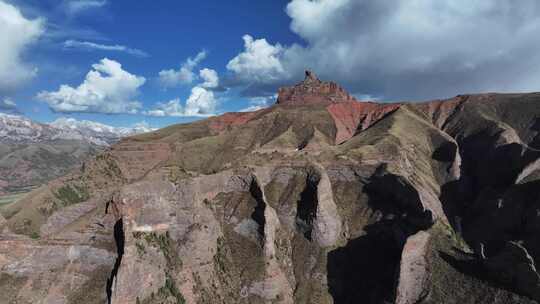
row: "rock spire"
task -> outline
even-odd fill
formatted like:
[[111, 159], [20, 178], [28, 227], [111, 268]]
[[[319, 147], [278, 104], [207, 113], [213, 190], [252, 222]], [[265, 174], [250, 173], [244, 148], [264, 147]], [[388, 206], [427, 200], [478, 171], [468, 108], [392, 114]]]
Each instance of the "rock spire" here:
[[290, 104], [295, 105], [318, 104], [325, 104], [352, 101], [357, 100], [344, 89], [335, 82], [328, 82], [322, 81], [317, 77], [315, 73], [309, 70], [305, 70], [305, 78], [303, 82], [291, 87], [283, 87], [279, 89], [278, 94], [277, 104]]

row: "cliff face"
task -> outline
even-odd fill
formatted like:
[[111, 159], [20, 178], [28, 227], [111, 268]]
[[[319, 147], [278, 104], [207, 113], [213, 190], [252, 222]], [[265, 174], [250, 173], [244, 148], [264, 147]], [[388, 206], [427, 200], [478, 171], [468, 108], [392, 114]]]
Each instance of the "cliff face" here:
[[124, 140], [71, 174], [37, 190], [19, 202], [0, 209], [0, 298], [7, 303], [33, 303], [45, 299], [51, 303], [290, 303], [533, 303], [540, 298], [540, 279], [535, 265], [540, 259], [540, 164], [540, 94], [491, 94], [460, 96], [452, 99], [422, 103], [381, 104], [357, 102], [336, 85], [323, 83], [309, 73], [304, 83], [281, 91], [276, 106], [250, 113], [231, 113], [194, 123], [174, 126]]

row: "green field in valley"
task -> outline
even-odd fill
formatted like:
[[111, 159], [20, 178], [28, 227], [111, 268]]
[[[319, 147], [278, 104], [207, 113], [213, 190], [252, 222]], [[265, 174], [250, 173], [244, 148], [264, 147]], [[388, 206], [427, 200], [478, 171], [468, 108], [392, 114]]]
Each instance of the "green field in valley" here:
[[16, 192], [5, 195], [0, 196], [0, 206], [5, 206], [5, 205], [13, 203], [25, 196], [28, 192], [29, 192], [34, 188], [28, 188], [30, 189], [26, 189]]

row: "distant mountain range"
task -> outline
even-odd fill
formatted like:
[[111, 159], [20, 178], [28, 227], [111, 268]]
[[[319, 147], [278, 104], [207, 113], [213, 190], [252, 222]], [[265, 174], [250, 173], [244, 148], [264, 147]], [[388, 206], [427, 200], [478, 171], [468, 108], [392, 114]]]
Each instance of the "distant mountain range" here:
[[60, 118], [49, 124], [38, 123], [26, 117], [0, 113], [0, 195], [8, 193], [17, 192], [40, 185], [50, 180], [63, 175], [71, 169], [79, 165], [88, 157], [102, 151], [110, 145], [124, 137], [152, 131], [149, 127], [141, 124], [130, 128], [114, 127], [90, 121], [78, 120], [71, 118]]
[[0, 143], [12, 144], [15, 143], [40, 143], [61, 140], [77, 140], [84, 141], [99, 146], [107, 146], [118, 141], [120, 138], [128, 136], [153, 131], [148, 126], [141, 124], [131, 127], [115, 127], [95, 122], [84, 120], [78, 120], [71, 118], [60, 118], [49, 124], [44, 124], [33, 121], [28, 118], [21, 116], [0, 113]]

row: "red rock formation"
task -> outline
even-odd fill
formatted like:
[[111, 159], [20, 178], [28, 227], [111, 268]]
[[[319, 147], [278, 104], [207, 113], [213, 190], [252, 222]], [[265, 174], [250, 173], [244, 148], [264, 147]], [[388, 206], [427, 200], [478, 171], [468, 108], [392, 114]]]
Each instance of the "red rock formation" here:
[[246, 123], [259, 114], [265, 109], [257, 111], [251, 112], [233, 112], [224, 114], [210, 119], [209, 123], [209, 127], [212, 131], [221, 132], [225, 130], [230, 126], [242, 125]]
[[443, 100], [436, 100], [423, 103], [419, 104], [418, 108], [428, 115], [428, 117], [431, 117], [433, 124], [440, 128], [441, 128], [450, 117], [453, 114], [460, 108], [463, 103], [470, 99], [468, 95], [460, 95], [451, 99]]
[[461, 111], [465, 103], [487, 103], [494, 102], [498, 94], [492, 93], [486, 93], [482, 94], [466, 95], [461, 95], [448, 99], [429, 101], [417, 104], [417, 108], [425, 113], [432, 118], [433, 124], [440, 128], [444, 126], [446, 121], [454, 115]]
[[318, 79], [314, 73], [310, 71], [306, 71], [306, 76], [304, 81], [292, 87], [284, 87], [279, 89], [278, 93], [277, 104], [290, 104], [294, 105], [315, 104], [320, 104], [340, 102], [355, 101], [356, 99], [348, 93], [341, 87], [337, 84], [333, 82], [324, 82]]
[[400, 104], [381, 104], [370, 102], [356, 102], [346, 102], [330, 104], [327, 108], [328, 111], [334, 120], [336, 128], [337, 129], [335, 143], [338, 144], [345, 142], [352, 137], [359, 131], [363, 131], [381, 119], [387, 114], [395, 110], [400, 107]]
[[333, 82], [322, 82], [312, 71], [306, 71], [306, 76], [304, 81], [292, 87], [279, 88], [277, 104], [288, 105], [295, 105], [318, 104], [328, 105], [327, 110], [333, 118], [336, 126], [337, 132], [335, 140], [335, 144], [340, 144], [354, 136], [358, 132], [366, 129], [374, 123], [382, 118], [388, 113], [398, 108], [401, 104], [380, 104], [369, 102], [359, 102], [339, 85]]

